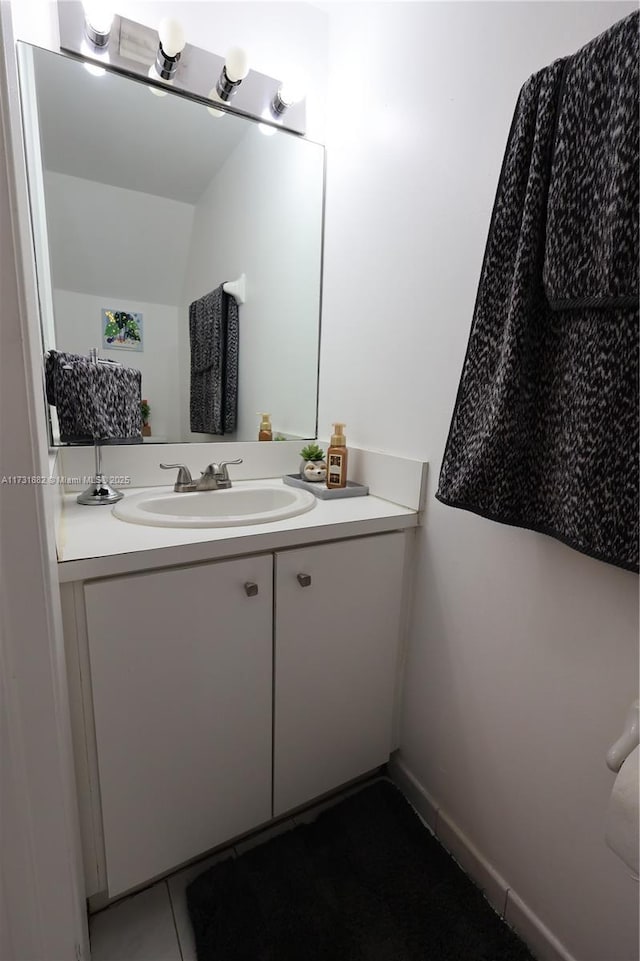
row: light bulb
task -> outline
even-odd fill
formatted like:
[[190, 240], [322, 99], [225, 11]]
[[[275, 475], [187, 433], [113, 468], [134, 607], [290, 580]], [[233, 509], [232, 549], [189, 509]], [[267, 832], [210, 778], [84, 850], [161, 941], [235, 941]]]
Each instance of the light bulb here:
[[99, 0], [84, 0], [83, 5], [83, 9], [85, 21], [85, 32], [92, 43], [99, 47], [107, 45], [114, 17], [114, 13], [109, 3]]
[[225, 63], [216, 84], [216, 89], [219, 96], [222, 101], [227, 102], [235, 95], [241, 83], [249, 72], [249, 59], [247, 53], [242, 48], [234, 47], [227, 52]]
[[249, 58], [247, 52], [242, 48], [238, 47], [234, 47], [228, 50], [225, 61], [225, 70], [228, 78], [233, 84], [243, 80], [249, 74]]
[[278, 91], [278, 95], [283, 104], [287, 107], [299, 102], [305, 98], [306, 92], [305, 85], [300, 77], [292, 77], [282, 82]]
[[158, 33], [164, 54], [168, 57], [174, 58], [183, 51], [186, 42], [184, 31], [179, 21], [172, 18], [165, 18], [159, 23]]
[[114, 12], [110, 5], [100, 0], [84, 0], [83, 7], [86, 22], [95, 30], [99, 33], [107, 35], [110, 31], [114, 17]]
[[[207, 106], [207, 110], [211, 116], [216, 118], [220, 118], [225, 116], [225, 111], [220, 110], [213, 107]], [[221, 98], [218, 94], [216, 89], [212, 88], [207, 95], [209, 100], [213, 100], [219, 102], [223, 102]]]
[[305, 98], [306, 92], [306, 82], [305, 78], [301, 72], [295, 69], [286, 71], [286, 79], [281, 82], [276, 93], [271, 102], [271, 110], [274, 117], [279, 118], [291, 107]]
[[[154, 86], [149, 86], [148, 88], [150, 92], [154, 95], [158, 97], [163, 97], [167, 95], [167, 91], [159, 89]], [[154, 64], [149, 68], [148, 72], [148, 76], [152, 79], [158, 81], [162, 79], [159, 75]], [[165, 81], [166, 83], [171, 82], [169, 81]]]

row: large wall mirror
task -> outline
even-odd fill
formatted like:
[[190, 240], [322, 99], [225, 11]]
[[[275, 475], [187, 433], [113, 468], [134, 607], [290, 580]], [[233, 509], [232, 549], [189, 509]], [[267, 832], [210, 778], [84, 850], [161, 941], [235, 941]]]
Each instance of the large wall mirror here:
[[[142, 371], [142, 395], [150, 407], [151, 442], [256, 441], [260, 412], [270, 411], [274, 433], [290, 438], [316, 437], [323, 210], [324, 147], [286, 132], [231, 114], [215, 115], [207, 106], [171, 92], [158, 97], [143, 83], [107, 71], [97, 75], [77, 60], [19, 43], [24, 122], [43, 329], [43, 348], [88, 355], [90, 350]], [[239, 350], [236, 430], [222, 436], [190, 432], [190, 377], [189, 304], [244, 273], [247, 299], [239, 308]], [[142, 338], [127, 351], [105, 336], [105, 312], [134, 317]], [[52, 421], [52, 442], [57, 443], [55, 417]]]

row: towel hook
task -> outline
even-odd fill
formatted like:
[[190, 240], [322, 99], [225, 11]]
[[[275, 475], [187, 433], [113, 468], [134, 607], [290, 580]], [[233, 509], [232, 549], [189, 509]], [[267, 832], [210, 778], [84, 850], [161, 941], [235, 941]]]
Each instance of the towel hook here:
[[223, 283], [223, 288], [224, 292], [234, 297], [237, 303], [241, 304], [245, 303], [246, 297], [246, 276], [244, 273], [236, 280]]

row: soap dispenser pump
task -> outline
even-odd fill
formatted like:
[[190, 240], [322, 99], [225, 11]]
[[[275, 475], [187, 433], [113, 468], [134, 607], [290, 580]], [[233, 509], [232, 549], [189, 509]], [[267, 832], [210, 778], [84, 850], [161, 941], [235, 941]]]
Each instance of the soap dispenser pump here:
[[346, 438], [344, 434], [345, 423], [334, 423], [334, 432], [331, 437], [331, 443], [327, 450], [326, 460], [327, 462], [327, 475], [326, 482], [327, 488], [345, 488], [347, 484], [347, 464], [348, 454], [346, 446]]
[[269, 413], [261, 413], [261, 421], [259, 429], [258, 440], [261, 441], [272, 441], [272, 428]]

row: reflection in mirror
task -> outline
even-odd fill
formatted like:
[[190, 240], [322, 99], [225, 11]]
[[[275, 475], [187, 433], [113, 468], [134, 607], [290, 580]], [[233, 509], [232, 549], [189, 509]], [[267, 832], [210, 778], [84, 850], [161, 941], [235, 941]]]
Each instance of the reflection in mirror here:
[[[324, 159], [323, 147], [280, 130], [266, 137], [256, 122], [229, 114], [216, 117], [206, 106], [177, 95], [152, 96], [147, 85], [116, 74], [91, 75], [79, 61], [19, 43], [24, 117], [44, 348], [86, 355], [96, 346], [101, 356], [142, 371], [142, 396], [148, 405], [149, 442], [256, 441], [260, 412], [269, 411], [275, 436], [309, 438], [316, 437]], [[238, 308], [237, 411], [233, 433], [192, 433], [191, 404], [192, 354], [189, 319], [189, 305], [245, 274], [247, 299]], [[52, 415], [53, 441], [59, 443], [55, 419]]]

